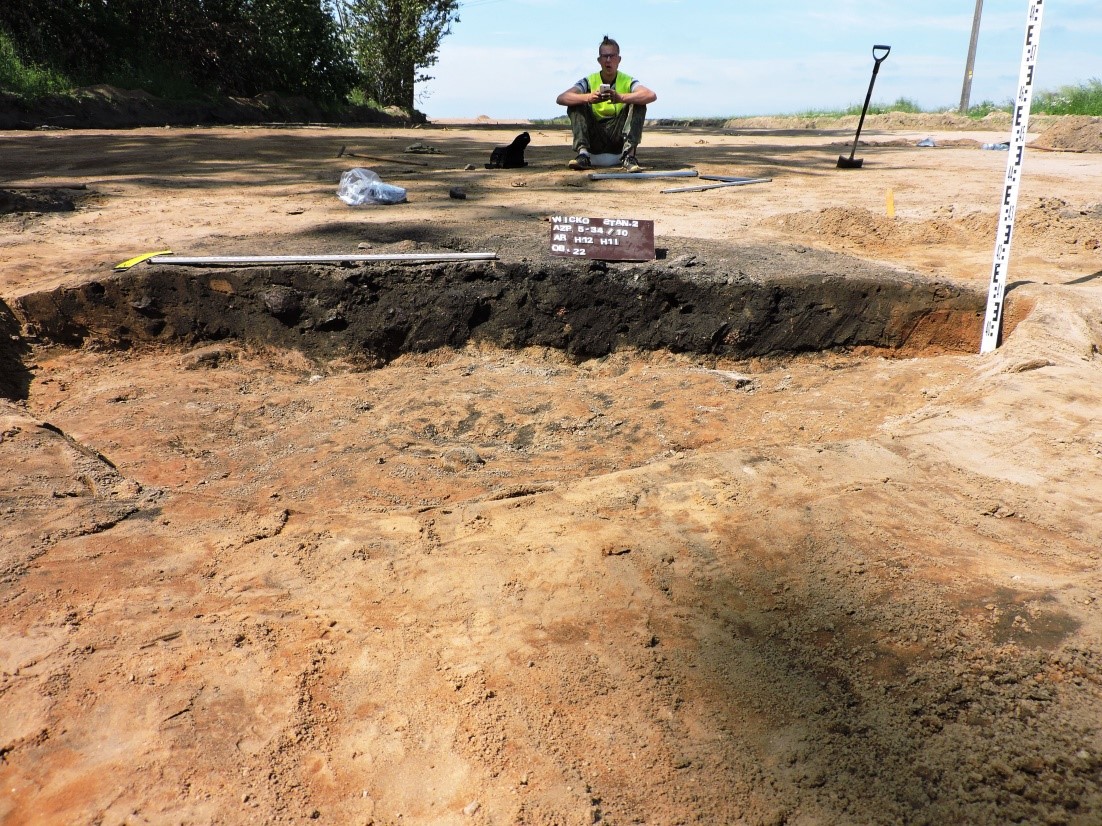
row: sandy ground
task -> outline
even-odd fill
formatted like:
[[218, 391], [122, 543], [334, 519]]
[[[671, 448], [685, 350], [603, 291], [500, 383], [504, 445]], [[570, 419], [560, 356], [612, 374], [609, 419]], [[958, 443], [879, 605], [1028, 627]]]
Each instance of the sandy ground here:
[[[481, 343], [402, 358], [376, 371], [237, 340], [196, 347], [66, 347], [34, 339], [16, 310], [26, 295], [111, 279], [113, 264], [145, 251], [230, 255], [462, 249], [496, 251], [506, 262], [546, 258], [550, 213], [654, 220], [658, 247], [677, 257], [751, 244], [841, 253], [986, 291], [1007, 154], [978, 148], [1003, 132], [865, 131], [862, 170], [837, 170], [849, 132], [652, 128], [639, 155], [647, 168], [771, 178], [768, 184], [668, 195], [669, 180], [594, 181], [565, 169], [570, 135], [560, 128], [494, 125], [410, 129], [244, 128], [0, 133], [2, 322], [18, 360], [6, 359], [0, 425], [0, 822], [78, 824], [321, 822], [339, 824], [1102, 824], [1102, 357], [1102, 157], [1098, 153], [1029, 151], [1011, 262], [1013, 330], [997, 353], [853, 351], [731, 361], [683, 354], [621, 352], [577, 364], [554, 350], [507, 351]], [[409, 204], [351, 209], [334, 197], [341, 171], [361, 164], [409, 190]], [[533, 136], [524, 170], [486, 170], [482, 164], [523, 127]], [[25, 188], [84, 183], [66, 195]]]

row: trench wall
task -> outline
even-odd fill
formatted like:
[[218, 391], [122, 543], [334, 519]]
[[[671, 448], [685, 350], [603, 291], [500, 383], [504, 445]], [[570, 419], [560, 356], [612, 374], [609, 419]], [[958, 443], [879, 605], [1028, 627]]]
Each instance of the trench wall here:
[[684, 271], [653, 264], [621, 268], [460, 262], [429, 265], [316, 266], [220, 268], [146, 265], [102, 279], [17, 297], [11, 304], [26, 336], [43, 343], [126, 348], [146, 343], [195, 343], [231, 339], [295, 348], [315, 357], [352, 357], [381, 365], [406, 352], [423, 352], [476, 340], [507, 347], [542, 346], [558, 348], [578, 359], [598, 357], [623, 348], [709, 354], [735, 358], [858, 347], [977, 351], [985, 296], [956, 285], [879, 274], [865, 277], [805, 274], [760, 281], [746, 276]]

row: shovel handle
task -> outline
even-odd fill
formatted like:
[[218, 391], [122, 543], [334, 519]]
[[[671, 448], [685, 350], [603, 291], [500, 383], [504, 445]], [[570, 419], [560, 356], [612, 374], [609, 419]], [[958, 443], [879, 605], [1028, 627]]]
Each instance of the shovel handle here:
[[[887, 58], [890, 53], [891, 47], [888, 45], [874, 45], [872, 48], [872, 55], [877, 66], [884, 60]], [[878, 56], [877, 52], [883, 50], [883, 54]]]

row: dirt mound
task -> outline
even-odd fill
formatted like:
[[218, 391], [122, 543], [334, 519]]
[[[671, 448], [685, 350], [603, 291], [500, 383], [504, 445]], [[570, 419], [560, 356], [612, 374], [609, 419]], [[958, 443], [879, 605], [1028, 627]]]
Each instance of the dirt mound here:
[[[995, 111], [980, 119], [968, 117], [952, 111], [939, 113], [916, 113], [894, 112], [867, 115], [863, 124], [864, 130], [953, 131], [1009, 131], [1012, 125], [1009, 112]], [[793, 115], [789, 116], [763, 116], [732, 118], [723, 122], [723, 129], [803, 129], [814, 130], [831, 129], [846, 130], [855, 129], [860, 119], [859, 115], [849, 115], [842, 117]], [[1031, 126], [1034, 131], [1046, 129], [1067, 119], [1062, 116], [1038, 115], [1031, 118]]]
[[0, 215], [24, 213], [67, 212], [75, 209], [73, 192], [54, 188], [0, 189]]
[[155, 104], [157, 100], [155, 96], [144, 90], [127, 90], [108, 84], [97, 84], [76, 90], [76, 98], [84, 97], [96, 99], [104, 99], [117, 102], [126, 101], [139, 101], [151, 104]]
[[[917, 113], [890, 112], [881, 114], [868, 114], [862, 128], [882, 130], [1001, 130], [1010, 128], [1010, 115], [1004, 112], [993, 112], [981, 119], [970, 118], [955, 112], [933, 113]], [[846, 129], [855, 128], [859, 120], [859, 115], [848, 115], [843, 117], [794, 115], [784, 116], [743, 117], [726, 120], [723, 127], [734, 129], [751, 128], [780, 129]]]
[[1015, 223], [1015, 231], [1020, 238], [1062, 242], [1069, 245], [1081, 245], [1088, 250], [1098, 250], [1102, 244], [1102, 202], [1078, 208], [1059, 198], [1039, 198], [1035, 204], [1019, 211]]
[[[960, 213], [951, 205], [938, 210], [931, 220], [915, 220], [898, 216], [892, 217], [867, 210], [837, 207], [781, 215], [765, 222], [790, 234], [799, 234], [836, 248], [857, 246], [870, 250], [890, 249], [906, 245], [965, 245], [991, 242], [996, 231], [998, 216], [994, 211], [972, 211]], [[1039, 240], [1069, 246], [1082, 245], [1083, 249], [1096, 250], [1102, 247], [1102, 203], [1077, 208], [1060, 198], [1042, 198], [1020, 210], [1015, 221], [1015, 237], [1026, 242]]]
[[1062, 151], [1081, 152], [1102, 152], [1102, 117], [1069, 116], [1060, 119], [1047, 128], [1031, 145], [1038, 148]]
[[864, 209], [849, 209], [841, 207], [830, 207], [816, 212], [802, 212], [779, 216], [770, 220], [769, 224], [787, 232], [826, 239], [828, 243], [844, 245], [848, 241], [858, 242], [865, 247], [882, 247], [909, 244], [959, 243], [966, 239], [967, 229], [958, 222], [943, 218], [932, 221], [912, 221], [880, 215]]
[[423, 123], [427, 120], [421, 113], [392, 108], [384, 111], [362, 106], [327, 109], [305, 98], [282, 96], [268, 91], [252, 98], [232, 97], [215, 101], [178, 101], [161, 99], [141, 90], [125, 90], [104, 83], [76, 90], [73, 95], [51, 96], [31, 101], [0, 91], [0, 129], [87, 128], [128, 128], [146, 126], [189, 126], [194, 125], [331, 122], [398, 125], [408, 123]]
[[[932, 143], [923, 144], [913, 138], [895, 138], [895, 139], [868, 141], [861, 139], [858, 146], [893, 147], [910, 147], [917, 146], [947, 148], [965, 147], [972, 148], [981, 146], [979, 141], [970, 138], [948, 139], [941, 138]], [[848, 147], [852, 145], [852, 139], [845, 140], [831, 145]]]
[[[891, 112], [867, 116], [865, 126], [873, 129], [959, 130], [996, 130], [1009, 129], [1011, 124], [1009, 112], [993, 112], [981, 119], [970, 118], [954, 111], [938, 113], [917, 113]], [[846, 119], [856, 125], [858, 116], [850, 116]]]

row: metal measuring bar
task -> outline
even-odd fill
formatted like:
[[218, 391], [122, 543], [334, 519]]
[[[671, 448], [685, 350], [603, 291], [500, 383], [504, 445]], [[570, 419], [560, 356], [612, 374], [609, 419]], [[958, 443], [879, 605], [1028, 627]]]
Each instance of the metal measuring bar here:
[[157, 255], [147, 259], [151, 263], [185, 265], [236, 265], [381, 262], [407, 262], [411, 263], [492, 260], [497, 258], [497, 254], [492, 252], [472, 253], [340, 254], [252, 256], [195, 256]]
[[679, 177], [697, 177], [699, 173], [695, 170], [676, 170], [674, 171], [661, 171], [629, 173], [593, 173], [588, 176], [592, 180], [623, 179], [641, 179], [656, 178]]
[[765, 178], [751, 179], [744, 178], [736, 180], [729, 180], [717, 183], [660, 190], [660, 194], [688, 192], [700, 191], [759, 183], [770, 182], [772, 178]]
[[1005, 299], [1006, 281], [1016, 208], [1020, 186], [1032, 91], [1043, 10], [1043, 0], [1031, 0], [1027, 21], [1019, 81], [1018, 97], [1015, 102], [1011, 137], [1003, 197], [1000, 209], [991, 279], [980, 348], [981, 354], [992, 352], [998, 347]]

